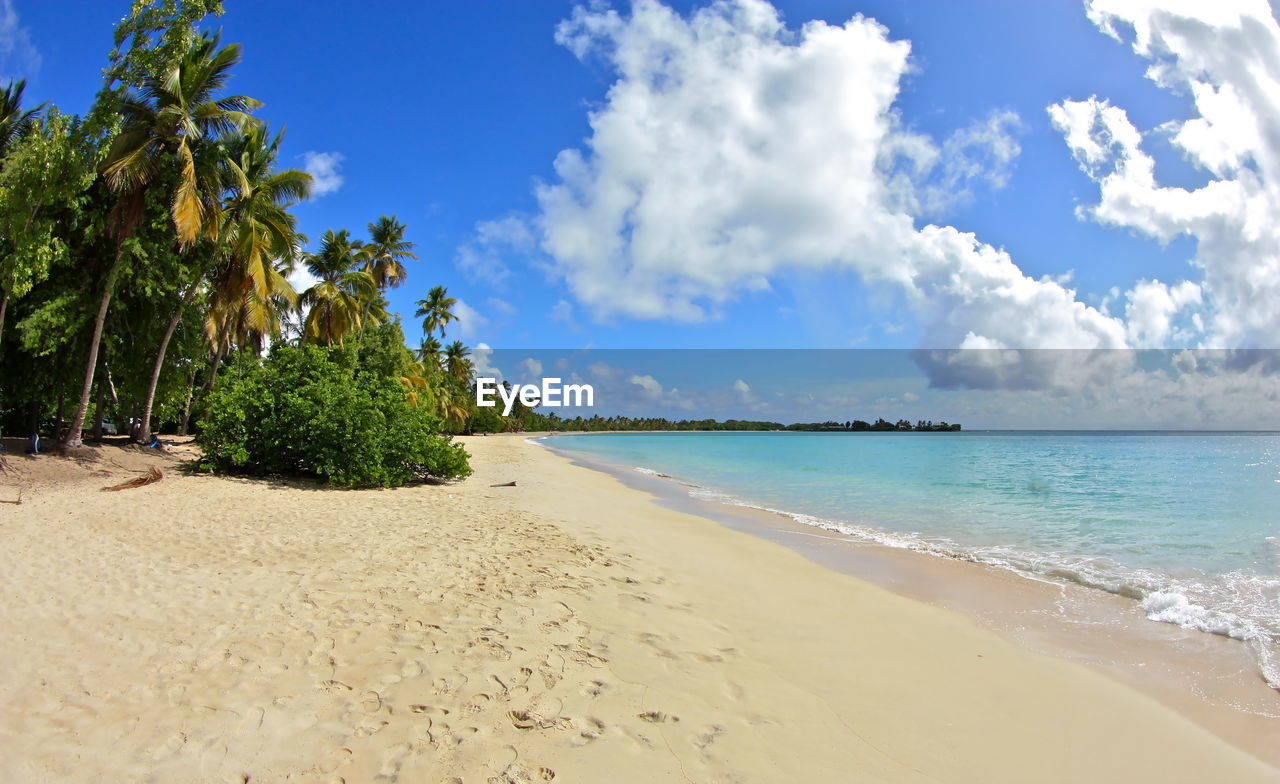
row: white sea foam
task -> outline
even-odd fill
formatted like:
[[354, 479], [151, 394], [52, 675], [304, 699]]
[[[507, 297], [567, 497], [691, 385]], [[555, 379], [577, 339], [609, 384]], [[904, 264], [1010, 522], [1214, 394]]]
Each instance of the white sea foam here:
[[[1254, 651], [1261, 674], [1272, 688], [1280, 689], [1280, 578], [1270, 578], [1238, 571], [1210, 578], [1179, 578], [1148, 569], [1124, 567], [1103, 559], [1073, 557], [1055, 553], [1031, 552], [1003, 546], [967, 548], [944, 538], [927, 538], [917, 533], [899, 533], [758, 505], [701, 486], [687, 485], [689, 495], [695, 499], [754, 509], [784, 516], [809, 526], [895, 548], [903, 548], [938, 557], [981, 563], [1011, 571], [1031, 579], [1074, 583], [1134, 599], [1149, 620], [1179, 625], [1183, 628], [1230, 637], [1246, 642]], [[1280, 547], [1280, 541], [1273, 537], [1267, 542]], [[643, 472], [662, 475], [647, 468]]]

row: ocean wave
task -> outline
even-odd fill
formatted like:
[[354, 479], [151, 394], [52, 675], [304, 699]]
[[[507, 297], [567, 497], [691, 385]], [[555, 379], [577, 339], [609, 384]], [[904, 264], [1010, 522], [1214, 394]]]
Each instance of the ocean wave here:
[[[1214, 576], [1178, 577], [1153, 570], [1123, 566], [1105, 559], [1076, 557], [1057, 553], [1032, 552], [1004, 546], [966, 547], [944, 538], [927, 538], [917, 533], [900, 533], [759, 505], [704, 487], [686, 485], [689, 495], [695, 499], [753, 509], [783, 516], [805, 525], [894, 548], [908, 549], [937, 557], [979, 563], [1010, 571], [1031, 579], [1073, 583], [1132, 599], [1149, 620], [1241, 640], [1251, 647], [1262, 676], [1271, 688], [1280, 689], [1280, 579], [1239, 571]], [[1268, 544], [1280, 545], [1272, 536]], [[649, 468], [643, 472], [661, 475]]]

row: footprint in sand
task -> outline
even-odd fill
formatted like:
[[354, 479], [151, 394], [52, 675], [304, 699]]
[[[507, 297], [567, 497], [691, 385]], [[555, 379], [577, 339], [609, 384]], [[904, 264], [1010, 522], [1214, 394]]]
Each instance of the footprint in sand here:
[[377, 713], [383, 706], [383, 702], [380, 694], [375, 691], [367, 691], [364, 695], [361, 705], [362, 709], [367, 713]]
[[177, 732], [167, 738], [155, 748], [152, 754], [152, 758], [157, 761], [171, 756], [179, 752], [186, 744], [188, 740], [188, 736], [182, 732]]
[[462, 709], [463, 713], [473, 715], [482, 712], [488, 707], [492, 700], [492, 696], [482, 693], [471, 697]]
[[605, 722], [593, 717], [588, 717], [585, 719], [587, 726], [579, 732], [578, 738], [574, 740], [574, 745], [583, 746], [593, 742], [601, 737], [606, 727]]
[[410, 712], [416, 714], [424, 714], [432, 716], [447, 716], [450, 712], [448, 709], [424, 704], [414, 704], [409, 706]]
[[695, 741], [695, 746], [701, 751], [705, 753], [708, 747], [720, 736], [725, 732], [725, 728], [720, 725], [710, 725], [707, 729], [702, 732]]

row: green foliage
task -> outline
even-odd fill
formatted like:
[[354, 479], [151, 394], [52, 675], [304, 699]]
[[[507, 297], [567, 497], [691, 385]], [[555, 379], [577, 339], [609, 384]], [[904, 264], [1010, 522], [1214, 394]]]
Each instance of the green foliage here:
[[399, 317], [366, 330], [356, 348], [360, 370], [384, 377], [402, 377], [408, 375], [413, 361], [413, 353], [405, 346], [405, 339]]
[[312, 476], [331, 483], [350, 486], [397, 486], [428, 477], [459, 478], [471, 474], [464, 449], [439, 433], [439, 420], [424, 408], [408, 404], [405, 389], [398, 379], [362, 370], [354, 348], [332, 348], [309, 345], [294, 347], [277, 345], [265, 361], [227, 373], [213, 391], [200, 440], [208, 467], [221, 472]]
[[508, 431], [507, 421], [502, 417], [496, 407], [477, 407], [471, 414], [467, 423], [471, 432], [480, 433], [496, 433]]
[[84, 137], [77, 119], [52, 109], [47, 116], [32, 123], [29, 131], [17, 139], [7, 152], [0, 175], [0, 237], [4, 238], [0, 262], [0, 288], [18, 299], [47, 277], [51, 268], [67, 260], [68, 242], [64, 233], [76, 223], [85, 199], [84, 195], [93, 180], [93, 148]]

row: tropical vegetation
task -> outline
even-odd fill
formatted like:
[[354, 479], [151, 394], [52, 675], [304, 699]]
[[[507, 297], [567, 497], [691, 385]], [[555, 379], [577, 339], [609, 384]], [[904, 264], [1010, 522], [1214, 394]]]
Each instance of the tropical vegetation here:
[[[97, 97], [84, 117], [63, 113], [55, 105], [24, 106], [25, 81], [0, 86], [0, 432], [6, 435], [41, 435], [72, 450], [113, 430], [140, 443], [153, 444], [155, 432], [198, 433], [211, 468], [256, 473], [302, 473], [345, 484], [399, 484], [422, 476], [465, 476], [465, 454], [446, 437], [469, 428], [473, 368], [466, 345], [445, 339], [457, 302], [440, 286], [430, 287], [420, 304], [424, 338], [411, 352], [385, 294], [406, 284], [416, 256], [408, 227], [391, 214], [375, 218], [362, 238], [343, 228], [327, 229], [314, 246], [300, 231], [294, 209], [311, 196], [311, 175], [282, 164], [285, 136], [254, 115], [261, 102], [231, 89], [243, 52], [206, 27], [222, 10], [221, 0], [136, 0], [118, 26]], [[289, 279], [304, 268], [316, 283], [298, 292]]]

